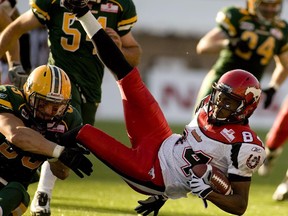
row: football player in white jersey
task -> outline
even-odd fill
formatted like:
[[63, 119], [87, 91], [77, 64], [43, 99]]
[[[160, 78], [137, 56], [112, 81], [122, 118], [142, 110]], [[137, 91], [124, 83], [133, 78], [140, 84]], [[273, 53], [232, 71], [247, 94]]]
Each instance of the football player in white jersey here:
[[[249, 127], [248, 119], [257, 107], [261, 93], [260, 85], [257, 79], [249, 72], [237, 69], [226, 73], [214, 84], [212, 93], [203, 100], [191, 122], [185, 126], [183, 134], [173, 134], [158, 104], [141, 79], [138, 69], [129, 65], [120, 51], [88, 9], [85, 0], [62, 0], [64, 6], [74, 13], [93, 42], [101, 59], [115, 76], [121, 95], [123, 103], [127, 132], [131, 142], [131, 147], [126, 146], [107, 134], [90, 125], [86, 125], [74, 134], [76, 140], [90, 150], [100, 160], [116, 172], [136, 191], [150, 196], [146, 201], [139, 201], [140, 206], [136, 208], [137, 213], [147, 215], [152, 212], [157, 215], [159, 210], [168, 198], [174, 199], [184, 197], [189, 193], [193, 194], [204, 200], [208, 200], [223, 210], [232, 214], [243, 215], [247, 208], [250, 184], [252, 175], [262, 164], [266, 156], [263, 144], [254, 131]], [[213, 191], [205, 179], [211, 172], [207, 171], [202, 178], [198, 178], [192, 173], [191, 168], [198, 163], [204, 163], [214, 165], [226, 174], [231, 183], [233, 193], [225, 195]]]

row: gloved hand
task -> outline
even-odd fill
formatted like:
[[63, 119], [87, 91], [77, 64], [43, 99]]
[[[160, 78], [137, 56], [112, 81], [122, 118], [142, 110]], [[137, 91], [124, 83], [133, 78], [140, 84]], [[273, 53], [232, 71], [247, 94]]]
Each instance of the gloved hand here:
[[264, 103], [264, 109], [268, 108], [271, 104], [273, 97], [276, 92], [276, 89], [272, 87], [268, 87], [270, 88], [264, 89], [262, 91], [266, 96]]
[[13, 66], [10, 70], [9, 68], [8, 75], [9, 79], [13, 85], [14, 85], [20, 89], [23, 89], [23, 86], [26, 81], [28, 77], [28, 75], [24, 70], [21, 64]]
[[88, 0], [61, 0], [61, 5], [63, 5], [67, 10], [76, 15], [77, 18], [81, 17], [86, 14], [89, 10], [89, 8], [87, 4], [88, 2]]
[[146, 216], [148, 215], [152, 212], [154, 212], [153, 216], [157, 216], [160, 209], [165, 203], [166, 202], [168, 198], [165, 197], [160, 195], [153, 195], [155, 196], [150, 196], [148, 199], [144, 200], [139, 200], [138, 202], [140, 205], [135, 208], [135, 211], [139, 214], [143, 214], [141, 215]]
[[229, 42], [228, 46], [230, 50], [234, 52], [236, 49], [236, 48], [243, 52], [248, 52], [250, 49], [247, 42], [242, 40], [239, 38], [229, 38]]
[[206, 198], [213, 190], [209, 183], [212, 175], [212, 166], [208, 164], [206, 172], [203, 174], [201, 178], [197, 177], [194, 173], [192, 173], [191, 178], [192, 179], [188, 182], [191, 189], [192, 194], [196, 195], [203, 200], [204, 204], [204, 207], [207, 208], [208, 204], [207, 206]]
[[78, 133], [81, 129], [83, 126], [84, 125], [79, 125], [81, 126], [78, 126], [68, 131], [60, 136], [58, 143], [59, 145], [69, 147], [78, 146], [76, 138], [78, 134]]
[[189, 182], [189, 183], [191, 190], [192, 194], [196, 195], [203, 200], [204, 207], [207, 208], [208, 206], [206, 199], [207, 196], [213, 191], [212, 187], [208, 184], [206, 183], [205, 179], [197, 177], [196, 175], [192, 174], [191, 179]]
[[92, 166], [93, 166], [90, 160], [86, 157], [83, 155], [88, 155], [90, 152], [83, 148], [79, 147], [73, 147], [71, 148], [65, 147], [58, 159], [64, 164], [74, 171], [80, 178], [83, 178], [84, 177], [83, 173], [89, 176], [90, 176], [93, 170], [92, 171]]

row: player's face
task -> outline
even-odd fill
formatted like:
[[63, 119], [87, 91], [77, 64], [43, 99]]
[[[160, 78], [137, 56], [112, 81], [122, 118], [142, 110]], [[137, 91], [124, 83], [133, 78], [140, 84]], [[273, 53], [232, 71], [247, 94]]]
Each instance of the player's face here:
[[53, 119], [53, 117], [58, 116], [58, 117], [63, 115], [66, 109], [67, 105], [67, 104], [60, 103], [56, 103], [49, 101], [39, 99], [38, 103], [36, 117], [48, 121]]
[[240, 105], [241, 102], [240, 101], [228, 96], [228, 95], [222, 92], [218, 91], [217, 91], [215, 95], [215, 101], [214, 105], [213, 117], [221, 120], [221, 119], [225, 120], [224, 119], [228, 118], [231, 114], [235, 112]]
[[281, 4], [277, 3], [269, 3], [261, 2], [259, 6], [258, 7], [259, 10], [261, 14], [265, 19], [269, 20], [273, 20], [278, 14], [281, 9]]

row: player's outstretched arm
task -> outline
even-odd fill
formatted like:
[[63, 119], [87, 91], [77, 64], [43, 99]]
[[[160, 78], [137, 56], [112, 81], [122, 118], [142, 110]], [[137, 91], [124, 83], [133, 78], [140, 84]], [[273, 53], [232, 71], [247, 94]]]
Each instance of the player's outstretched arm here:
[[87, 5], [87, 0], [61, 0], [63, 5], [70, 11], [75, 14], [77, 18], [80, 22], [85, 30], [88, 36], [92, 41], [94, 45], [97, 49], [98, 54], [105, 65], [114, 73], [115, 73], [118, 79], [122, 79], [126, 75], [134, 68], [128, 63], [123, 54], [111, 38], [109, 37], [100, 24], [90, 11]]

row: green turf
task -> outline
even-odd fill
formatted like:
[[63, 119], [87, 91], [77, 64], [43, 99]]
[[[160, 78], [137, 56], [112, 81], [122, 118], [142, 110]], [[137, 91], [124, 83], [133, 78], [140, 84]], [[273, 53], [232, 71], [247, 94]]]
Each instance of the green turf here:
[[[63, 181], [57, 180], [53, 193], [53, 198], [51, 204], [52, 216], [107, 216], [111, 215], [120, 216], [136, 215], [132, 209], [137, 205], [137, 200], [146, 198], [129, 188], [120, 178], [92, 156], [89, 156], [92, 160], [94, 164], [94, 171], [92, 176], [80, 179], [73, 172], [68, 179]], [[273, 192], [282, 179], [287, 167], [287, 162], [288, 150], [286, 147], [280, 158], [276, 161], [275, 168], [269, 177], [262, 178], [255, 174], [253, 180], [250, 195], [249, 205], [245, 215], [248, 216], [288, 216], [288, 202], [274, 202], [271, 198]], [[211, 204], [210, 202], [207, 209], [204, 209], [201, 199], [191, 196], [177, 200], [169, 200], [161, 210], [159, 216], [216, 216], [229, 215]], [[124, 142], [128, 143], [123, 123], [110, 123], [98, 122], [96, 125], [116, 138]], [[32, 197], [36, 188], [37, 184], [32, 184], [29, 188], [29, 192]], [[183, 127], [173, 126], [174, 131], [180, 133]], [[266, 131], [259, 131], [259, 136], [264, 139]], [[28, 209], [25, 215], [28, 216], [30, 214]]]

